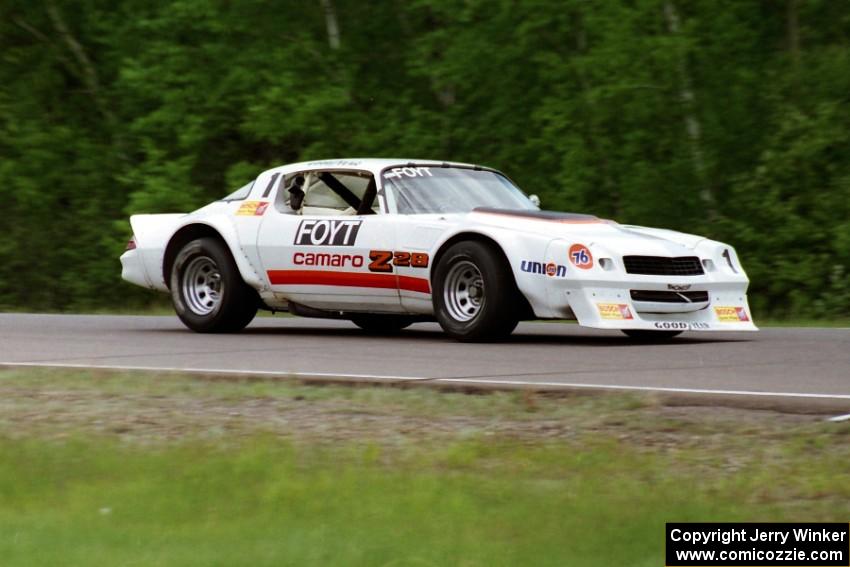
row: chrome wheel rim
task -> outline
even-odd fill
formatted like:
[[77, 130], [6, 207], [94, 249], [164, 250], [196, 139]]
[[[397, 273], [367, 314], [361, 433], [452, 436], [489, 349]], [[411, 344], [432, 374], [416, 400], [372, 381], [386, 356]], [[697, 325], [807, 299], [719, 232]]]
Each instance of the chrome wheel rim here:
[[463, 260], [453, 265], [447, 274], [444, 286], [444, 301], [448, 312], [453, 319], [463, 322], [469, 321], [475, 318], [483, 306], [485, 296], [483, 278], [481, 272], [475, 264], [467, 260]]
[[191, 260], [184, 271], [182, 283], [183, 296], [189, 309], [197, 315], [208, 315], [217, 309], [221, 302], [223, 284], [218, 266], [215, 261], [206, 256], [200, 256]]

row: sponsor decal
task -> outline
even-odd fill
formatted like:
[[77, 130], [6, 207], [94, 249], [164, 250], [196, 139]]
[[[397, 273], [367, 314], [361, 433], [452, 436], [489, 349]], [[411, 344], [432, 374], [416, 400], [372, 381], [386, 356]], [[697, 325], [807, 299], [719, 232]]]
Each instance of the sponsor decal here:
[[311, 162], [304, 164], [308, 167], [340, 166], [357, 166], [361, 165], [362, 161], [358, 160], [348, 160], [342, 159], [340, 160], [319, 160]]
[[665, 321], [661, 322], [655, 322], [654, 325], [657, 329], [666, 330], [705, 330], [710, 328], [710, 324], [703, 322], [690, 322], [692, 323], [677, 321]]
[[406, 177], [433, 177], [429, 167], [403, 167], [399, 168], [395, 168], [385, 173], [384, 176], [387, 179]]
[[571, 262], [577, 267], [581, 269], [591, 269], [593, 266], [593, 258], [591, 253], [585, 245], [581, 244], [573, 244], [569, 250], [569, 257]]
[[312, 246], [351, 246], [355, 244], [358, 232], [362, 221], [358, 220], [336, 219], [330, 220], [306, 219], [301, 221], [296, 232], [294, 244]]
[[397, 276], [393, 274], [380, 274], [361, 272], [352, 272], [321, 270], [308, 270], [295, 269], [291, 270], [268, 270], [267, 275], [272, 285], [302, 285], [325, 286], [356, 287], [380, 289], [394, 289], [431, 294], [429, 279], [407, 276]]
[[556, 264], [551, 262], [545, 264], [540, 262], [525, 260], [521, 260], [521, 271], [529, 273], [544, 274], [550, 277], [565, 277], [567, 270], [566, 266]]
[[685, 322], [667, 321], [662, 322], [655, 322], [654, 325], [656, 328], [666, 330], [689, 330], [689, 324]]
[[722, 322], [749, 322], [750, 320], [745, 308], [741, 307], [727, 307], [723, 306], [714, 308], [718, 320]]
[[680, 285], [674, 284], [668, 284], [666, 289], [673, 291], [686, 291], [690, 289], [691, 288], [691, 284], [684, 284]]
[[262, 216], [265, 212], [269, 205], [269, 202], [261, 201], [247, 201], [242, 203], [236, 213], [236, 216]]
[[597, 308], [602, 318], [612, 320], [629, 320], [633, 319], [633, 316], [628, 305], [624, 304], [602, 303], [597, 303]]
[[372, 250], [369, 254], [370, 263], [369, 270], [373, 272], [393, 272], [393, 266], [400, 267], [427, 268], [429, 264], [429, 255], [425, 253], [415, 253], [400, 251]]
[[727, 262], [727, 263], [730, 268], [734, 273], [738, 273], [738, 271], [733, 264], [731, 256], [731, 254], [728, 248], [722, 253], [723, 259], [724, 257]]
[[363, 266], [364, 262], [364, 258], [359, 255], [322, 253], [310, 253], [296, 252], [293, 257], [293, 263], [296, 265], [319, 266], [340, 267], [351, 267], [358, 268]]

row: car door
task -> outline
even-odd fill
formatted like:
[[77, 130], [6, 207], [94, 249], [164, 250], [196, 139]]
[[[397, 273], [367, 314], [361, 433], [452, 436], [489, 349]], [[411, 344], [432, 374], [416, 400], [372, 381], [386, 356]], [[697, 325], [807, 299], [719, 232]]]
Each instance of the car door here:
[[[271, 290], [286, 300], [317, 309], [395, 313], [402, 312], [396, 274], [383, 269], [373, 258], [375, 251], [393, 250], [395, 235], [391, 217], [383, 214], [346, 214], [345, 204], [336, 207], [328, 195], [317, 188], [308, 189], [303, 208], [297, 212], [291, 210], [287, 203], [287, 184], [297, 173], [285, 177], [279, 184], [272, 209], [263, 216], [258, 236], [258, 249], [264, 272]], [[321, 172], [301, 172], [308, 180], [316, 179]], [[311, 194], [318, 195], [311, 205], [309, 200]], [[346, 178], [345, 174], [337, 173], [338, 178]]]

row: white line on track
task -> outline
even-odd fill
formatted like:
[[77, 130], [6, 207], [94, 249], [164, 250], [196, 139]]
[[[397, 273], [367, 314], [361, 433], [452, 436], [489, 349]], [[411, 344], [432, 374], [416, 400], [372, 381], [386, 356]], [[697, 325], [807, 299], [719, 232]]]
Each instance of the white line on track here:
[[[506, 386], [520, 386], [544, 388], [579, 389], [654, 392], [685, 394], [763, 397], [850, 400], [850, 394], [834, 394], [708, 389], [581, 383], [576, 383], [524, 380], [504, 380], [473, 378], [431, 378], [427, 377], [308, 372], [288, 372], [257, 370], [242, 370], [215, 368], [138, 366], [118, 365], [99, 365], [67, 363], [13, 362], [0, 362], [0, 367], [33, 367], [87, 369], [124, 371], [150, 371], [174, 373], [207, 374], [274, 377], [297, 379], [341, 379], [383, 381], [391, 382], [396, 381], [435, 383], [440, 384], [478, 385], [491, 387]], [[850, 413], [846, 416], [837, 416], [833, 421], [850, 420]]]
[[850, 421], [850, 414], [845, 414], [847, 415], [840, 415], [829, 418], [827, 421], [834, 422], [839, 422]]
[[222, 369], [187, 367], [172, 367], [86, 364], [68, 363], [11, 362], [0, 362], [0, 367], [33, 367], [56, 368], [87, 369], [126, 371], [150, 371], [174, 373], [213, 374], [278, 377], [285, 378], [333, 378], [375, 380], [401, 381], [429, 380], [423, 377], [391, 376], [364, 374], [325, 373], [311, 372], [290, 372], [255, 370]]
[[504, 380], [487, 380], [456, 378], [435, 379], [441, 382], [468, 383], [494, 385], [523, 385], [543, 387], [554, 387], [617, 390], [693, 394], [743, 396], [766, 397], [779, 397], [850, 400], [850, 394], [829, 394], [761, 391], [700, 389], [668, 387], [639, 386], [555, 382]]

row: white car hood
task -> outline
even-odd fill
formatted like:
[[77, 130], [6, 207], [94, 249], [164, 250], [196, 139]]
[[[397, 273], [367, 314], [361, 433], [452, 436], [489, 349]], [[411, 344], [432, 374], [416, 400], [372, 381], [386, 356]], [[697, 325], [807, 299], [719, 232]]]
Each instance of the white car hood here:
[[586, 215], [575, 215], [567, 213], [552, 213], [529, 211], [505, 211], [487, 210], [485, 211], [474, 211], [466, 215], [468, 222], [518, 231], [545, 235], [555, 239], [560, 239], [592, 246], [601, 246], [615, 253], [667, 256], [691, 255], [698, 245], [708, 239], [702, 237], [669, 230], [619, 224], [615, 222]]

